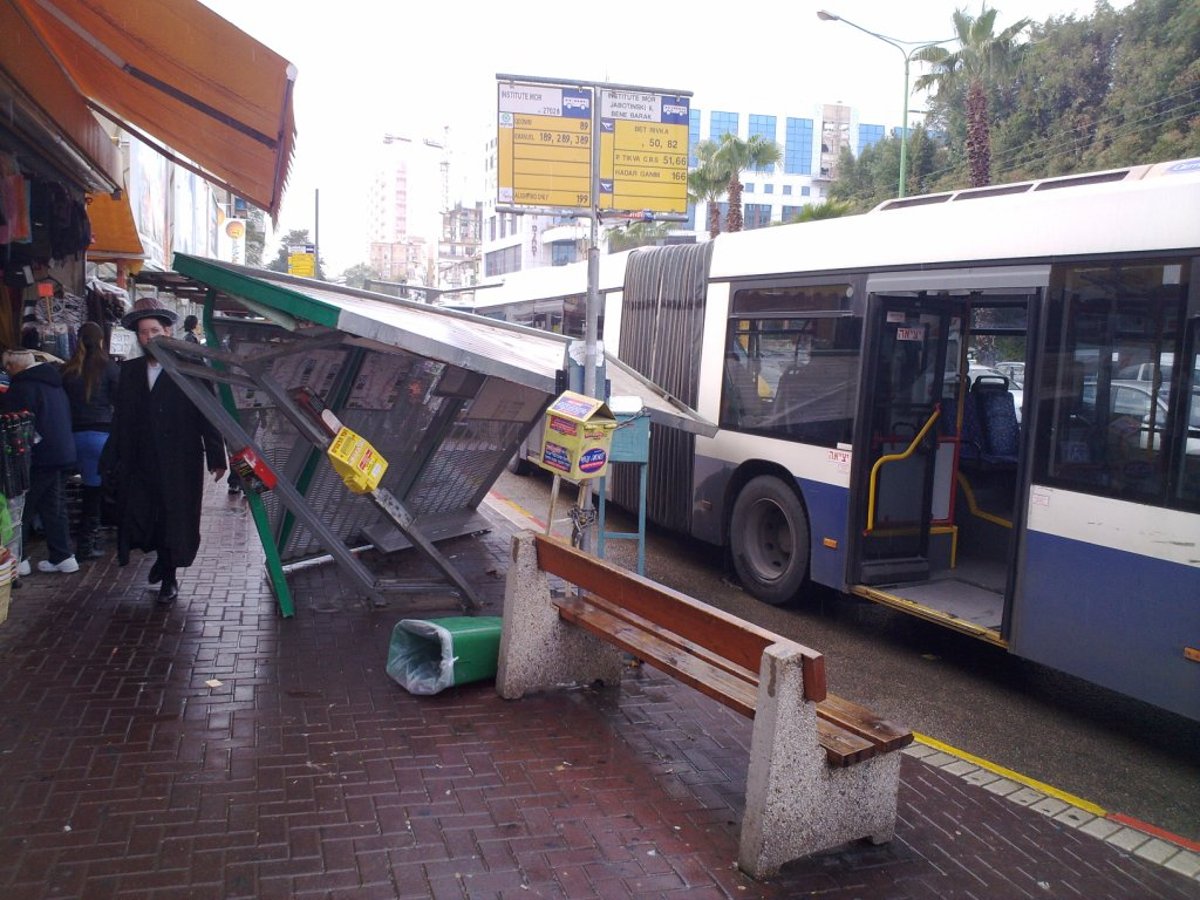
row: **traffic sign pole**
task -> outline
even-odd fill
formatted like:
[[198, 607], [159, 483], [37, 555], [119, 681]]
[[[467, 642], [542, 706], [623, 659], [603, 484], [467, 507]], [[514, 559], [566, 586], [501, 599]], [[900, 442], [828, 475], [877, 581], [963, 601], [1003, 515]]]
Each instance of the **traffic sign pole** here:
[[[587, 270], [583, 394], [600, 399], [596, 372], [600, 359], [598, 327], [601, 300], [599, 289], [599, 231], [602, 213], [621, 215], [621, 206], [631, 206], [647, 220], [685, 221], [690, 92], [662, 90], [642, 87], [498, 74], [497, 147], [497, 210], [564, 215], [563, 208], [576, 210], [566, 214], [590, 219]], [[594, 516], [591, 487], [585, 480], [578, 503], [582, 550], [590, 551], [590, 524]]]

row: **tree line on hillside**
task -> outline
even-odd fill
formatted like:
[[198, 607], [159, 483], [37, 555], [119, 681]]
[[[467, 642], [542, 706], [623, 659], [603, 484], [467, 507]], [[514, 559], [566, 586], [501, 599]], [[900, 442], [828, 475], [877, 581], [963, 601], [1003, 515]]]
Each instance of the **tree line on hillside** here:
[[[999, 30], [994, 10], [984, 9], [976, 19], [960, 11], [954, 15], [957, 49], [930, 48], [915, 57], [931, 64], [931, 72], [916, 81], [914, 89], [930, 89], [927, 124], [909, 130], [907, 193], [928, 193], [990, 183], [1005, 183], [1200, 155], [1200, 5], [1193, 0], [1138, 0], [1119, 12], [1102, 0], [1089, 17], [1053, 17], [1041, 24], [1023, 21]], [[860, 212], [896, 195], [899, 169], [899, 139], [888, 138], [864, 150], [857, 159], [843, 151], [830, 195]], [[980, 146], [980, 121], [987, 140]], [[983, 166], [974, 151], [986, 154]]]

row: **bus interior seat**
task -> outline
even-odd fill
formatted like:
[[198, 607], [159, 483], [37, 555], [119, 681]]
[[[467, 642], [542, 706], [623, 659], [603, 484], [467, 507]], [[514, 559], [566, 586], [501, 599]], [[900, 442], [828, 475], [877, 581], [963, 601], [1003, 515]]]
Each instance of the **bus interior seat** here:
[[790, 365], [780, 376], [774, 402], [773, 424], [795, 438], [828, 446], [850, 439], [848, 433], [852, 419], [847, 415], [848, 389], [852, 392], [853, 374], [848, 368], [856, 362], [855, 356], [839, 353], [834, 353], [822, 358], [820, 366], [812, 363]]
[[1008, 379], [1002, 376], [981, 375], [975, 381], [965, 399], [960, 458], [966, 461], [977, 462], [989, 468], [1000, 469], [1015, 468], [1019, 449], [1020, 426], [1017, 420], [1014, 398], [1008, 388]]
[[800, 407], [804, 400], [804, 393], [801, 388], [805, 373], [803, 367], [791, 366], [781, 374], [778, 384], [774, 404], [776, 412], [775, 417], [779, 425], [786, 427], [799, 421]]
[[757, 378], [735, 353], [727, 353], [725, 364], [725, 387], [727, 399], [727, 408], [733, 418], [741, 425], [756, 423], [761, 415], [761, 399], [758, 392]]

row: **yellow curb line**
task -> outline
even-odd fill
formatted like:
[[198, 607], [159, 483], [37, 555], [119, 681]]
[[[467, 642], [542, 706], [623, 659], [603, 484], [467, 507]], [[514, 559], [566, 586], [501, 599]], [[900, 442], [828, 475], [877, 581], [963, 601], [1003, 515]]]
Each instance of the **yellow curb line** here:
[[504, 496], [490, 490], [485, 499], [491, 506], [519, 527], [544, 529], [545, 524], [534, 515], [516, 502]]
[[914, 733], [915, 741], [950, 755], [961, 759], [986, 770], [1019, 783], [1099, 817], [1107, 818], [1108, 812], [1097, 805], [1018, 773], [919, 733]]

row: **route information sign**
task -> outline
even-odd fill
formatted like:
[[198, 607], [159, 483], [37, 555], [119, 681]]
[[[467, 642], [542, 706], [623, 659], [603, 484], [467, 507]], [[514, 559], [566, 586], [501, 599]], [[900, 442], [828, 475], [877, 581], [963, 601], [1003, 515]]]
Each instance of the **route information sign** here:
[[689, 98], [636, 91], [602, 89], [600, 93], [600, 172], [599, 209], [644, 210], [668, 213], [686, 213], [689, 127]]
[[589, 89], [501, 82], [498, 86], [498, 199], [502, 204], [591, 208], [593, 92]]

